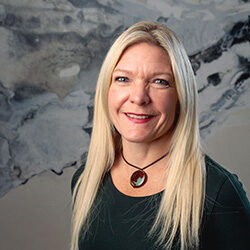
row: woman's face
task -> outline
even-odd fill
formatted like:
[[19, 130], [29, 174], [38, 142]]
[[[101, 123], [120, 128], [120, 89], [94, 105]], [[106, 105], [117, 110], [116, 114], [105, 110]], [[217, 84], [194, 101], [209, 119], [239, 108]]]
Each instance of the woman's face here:
[[108, 105], [110, 118], [115, 127], [121, 135], [122, 139], [130, 142], [143, 143], [148, 143], [156, 140], [169, 138], [175, 119], [178, 100], [174, 79], [168, 55], [162, 48], [145, 42], [143, 42], [129, 47], [124, 51], [113, 72], [108, 98]]

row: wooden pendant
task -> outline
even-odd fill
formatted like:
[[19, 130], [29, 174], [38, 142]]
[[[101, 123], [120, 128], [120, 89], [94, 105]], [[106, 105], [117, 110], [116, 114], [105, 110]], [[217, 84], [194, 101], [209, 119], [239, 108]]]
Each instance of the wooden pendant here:
[[147, 181], [147, 174], [142, 170], [139, 170], [135, 171], [132, 175], [130, 179], [130, 184], [131, 184], [133, 188], [138, 188], [144, 185]]

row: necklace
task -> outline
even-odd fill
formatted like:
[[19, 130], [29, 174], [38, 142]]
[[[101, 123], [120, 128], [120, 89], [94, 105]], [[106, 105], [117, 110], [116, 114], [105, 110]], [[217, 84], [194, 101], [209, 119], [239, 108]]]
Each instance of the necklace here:
[[130, 183], [133, 188], [138, 188], [142, 186], [146, 183], [148, 178], [146, 172], [144, 170], [149, 167], [153, 165], [165, 157], [170, 153], [168, 152], [166, 153], [162, 156], [153, 162], [146, 166], [142, 168], [141, 168], [130, 163], [126, 160], [123, 154], [123, 151], [121, 151], [121, 153], [122, 157], [126, 164], [127, 164], [137, 169], [139, 169], [133, 173], [130, 178]]

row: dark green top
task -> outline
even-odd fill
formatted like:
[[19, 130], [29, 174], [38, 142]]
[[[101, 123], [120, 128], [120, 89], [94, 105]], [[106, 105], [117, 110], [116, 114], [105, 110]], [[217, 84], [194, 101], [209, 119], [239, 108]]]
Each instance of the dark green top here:
[[[109, 172], [104, 179], [93, 208], [92, 224], [85, 238], [81, 233], [79, 239], [79, 250], [138, 250], [163, 249], [155, 245], [156, 239], [147, 237], [147, 234], [151, 227], [159, 206], [161, 198], [163, 192], [153, 195], [145, 197], [130, 197], [119, 192], [113, 184]], [[250, 249], [250, 229], [249, 225], [250, 217], [250, 206], [244, 190], [236, 175], [230, 173], [215, 162], [206, 155], [206, 189], [205, 206], [202, 223], [200, 230], [200, 249], [215, 250], [245, 250]], [[84, 167], [82, 165], [74, 175], [72, 181], [72, 191], [76, 182]], [[178, 239], [175, 239], [175, 246], [171, 249], [180, 249]]]

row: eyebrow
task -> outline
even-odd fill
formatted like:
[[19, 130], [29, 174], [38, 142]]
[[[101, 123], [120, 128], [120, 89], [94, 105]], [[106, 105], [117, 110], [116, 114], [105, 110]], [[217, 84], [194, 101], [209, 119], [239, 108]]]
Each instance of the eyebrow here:
[[[153, 77], [157, 75], [167, 75], [171, 77], [173, 77], [173, 74], [172, 74], [168, 72], [154, 72], [153, 75]], [[117, 68], [117, 69], [114, 70], [113, 73], [118, 72], [130, 74], [132, 74], [132, 72], [128, 70], [122, 69]]]
[[131, 72], [127, 70], [121, 69], [117, 68], [119, 69], [115, 69], [113, 72], [113, 73], [116, 72], [126, 73], [131, 74]]

